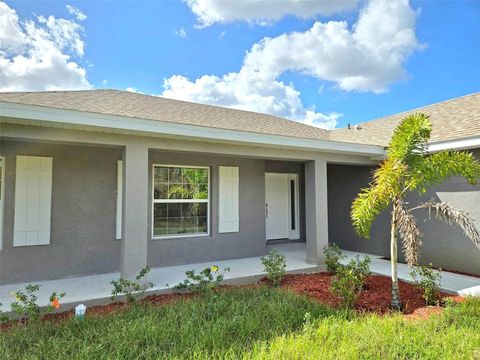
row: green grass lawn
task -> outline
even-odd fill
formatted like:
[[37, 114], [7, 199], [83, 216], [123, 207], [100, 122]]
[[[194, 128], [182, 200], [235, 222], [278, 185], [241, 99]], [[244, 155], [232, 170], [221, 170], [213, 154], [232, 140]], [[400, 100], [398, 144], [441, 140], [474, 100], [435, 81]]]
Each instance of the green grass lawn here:
[[[148, 306], [137, 306], [118, 314], [93, 317], [80, 321], [66, 321], [59, 324], [33, 324], [23, 327], [16, 327], [0, 333], [0, 359], [114, 359], [217, 358], [320, 359], [473, 359], [475, 349], [480, 349], [480, 300], [469, 301], [428, 320], [405, 320], [400, 316], [379, 317], [375, 316], [360, 316], [330, 309], [302, 296], [284, 291], [262, 287], [254, 289], [223, 290], [218, 293], [158, 307]], [[304, 322], [306, 312], [310, 314], [311, 321]]]

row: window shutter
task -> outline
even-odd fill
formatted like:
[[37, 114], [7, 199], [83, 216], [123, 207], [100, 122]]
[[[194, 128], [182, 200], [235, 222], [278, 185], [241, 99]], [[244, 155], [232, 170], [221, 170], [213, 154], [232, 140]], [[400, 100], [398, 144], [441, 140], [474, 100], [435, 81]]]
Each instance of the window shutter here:
[[219, 221], [219, 233], [239, 232], [239, 167], [223, 166], [219, 166], [219, 207], [218, 211]]
[[14, 237], [13, 246], [45, 245], [50, 243], [51, 202], [52, 192], [52, 157], [16, 156], [16, 163], [15, 207], [14, 228]]
[[117, 240], [121, 239], [122, 233], [122, 219], [123, 203], [122, 205], [123, 199], [123, 161], [118, 159], [117, 164], [117, 192], [116, 215], [116, 238]]

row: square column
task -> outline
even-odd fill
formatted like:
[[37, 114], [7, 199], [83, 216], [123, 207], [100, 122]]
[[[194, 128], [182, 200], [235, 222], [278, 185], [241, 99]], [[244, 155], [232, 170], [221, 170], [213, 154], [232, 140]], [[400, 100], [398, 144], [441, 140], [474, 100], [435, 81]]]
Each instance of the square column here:
[[306, 238], [306, 242], [307, 262], [320, 265], [325, 265], [323, 251], [323, 247], [328, 244], [328, 214], [327, 191], [327, 165], [326, 160], [319, 158], [305, 163], [305, 188]]
[[143, 144], [135, 143], [131, 144], [127, 144], [124, 150], [123, 191], [122, 233], [121, 244], [121, 276], [124, 278], [133, 279], [139, 271], [147, 265], [148, 220], [148, 147]]

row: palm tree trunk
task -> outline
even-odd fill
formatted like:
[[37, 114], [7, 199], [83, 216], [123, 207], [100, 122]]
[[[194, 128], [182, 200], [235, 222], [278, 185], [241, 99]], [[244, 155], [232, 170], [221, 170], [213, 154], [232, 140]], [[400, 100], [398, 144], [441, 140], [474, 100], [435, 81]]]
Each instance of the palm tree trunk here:
[[395, 310], [401, 310], [402, 306], [399, 289], [397, 267], [397, 235], [396, 220], [395, 215], [396, 205], [394, 201], [393, 205], [391, 225], [391, 244], [390, 248], [391, 254], [391, 267], [392, 287], [392, 291], [391, 308]]

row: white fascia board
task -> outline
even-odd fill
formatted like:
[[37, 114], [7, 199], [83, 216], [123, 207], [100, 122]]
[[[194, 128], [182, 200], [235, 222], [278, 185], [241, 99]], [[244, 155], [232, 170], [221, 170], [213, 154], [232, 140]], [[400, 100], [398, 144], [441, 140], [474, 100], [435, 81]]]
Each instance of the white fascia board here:
[[75, 125], [92, 126], [104, 129], [109, 129], [186, 137], [203, 139], [211, 141], [254, 144], [258, 145], [278, 147], [278, 146], [305, 150], [355, 154], [357, 155], [376, 156], [383, 155], [385, 151], [384, 147], [372, 145], [355, 144], [328, 140], [307, 139], [293, 137], [224, 129], [153, 120], [109, 115], [39, 106], [20, 104], [0, 101], [0, 116]]
[[432, 153], [441, 151], [450, 150], [464, 150], [469, 149], [480, 148], [480, 136], [475, 136], [477, 137], [472, 137], [460, 139], [451, 140], [429, 144], [428, 151]]

